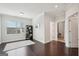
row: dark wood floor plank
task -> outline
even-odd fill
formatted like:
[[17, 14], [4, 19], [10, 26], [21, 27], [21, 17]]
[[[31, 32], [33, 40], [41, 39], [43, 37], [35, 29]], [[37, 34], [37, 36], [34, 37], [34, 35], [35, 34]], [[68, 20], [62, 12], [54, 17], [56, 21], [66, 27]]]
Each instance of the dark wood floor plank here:
[[[13, 50], [5, 52], [9, 55], [13, 55], [20, 56], [20, 55], [25, 56], [78, 56], [78, 48], [67, 48], [65, 47], [65, 43], [60, 42], [56, 41], [53, 41], [46, 44], [40, 43], [42, 42], [34, 41], [36, 43], [33, 45], [31, 45], [24, 47]], [[0, 46], [1, 46], [1, 45], [0, 44]]]

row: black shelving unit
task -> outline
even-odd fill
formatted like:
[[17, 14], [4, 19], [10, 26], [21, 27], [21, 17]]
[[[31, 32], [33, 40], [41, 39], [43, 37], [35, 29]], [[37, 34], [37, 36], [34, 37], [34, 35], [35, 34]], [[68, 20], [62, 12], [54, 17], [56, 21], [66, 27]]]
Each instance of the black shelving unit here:
[[26, 40], [33, 40], [33, 26], [31, 25], [26, 25]]

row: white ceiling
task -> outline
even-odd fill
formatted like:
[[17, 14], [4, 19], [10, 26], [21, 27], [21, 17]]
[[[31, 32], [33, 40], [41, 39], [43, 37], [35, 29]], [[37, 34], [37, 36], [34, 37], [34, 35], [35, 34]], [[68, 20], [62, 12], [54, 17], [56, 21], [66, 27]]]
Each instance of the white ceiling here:
[[[39, 15], [40, 13], [42, 13], [42, 12], [48, 12], [51, 15], [55, 14], [55, 15], [58, 15], [59, 14], [59, 15], [62, 14], [63, 15], [63, 13], [67, 9], [67, 6], [68, 8], [71, 7], [71, 5], [78, 5], [78, 4], [54, 4], [54, 3], [2, 3], [2, 4], [0, 3], [0, 13], [2, 13], [2, 14], [8, 14], [8, 15], [19, 16], [19, 17], [31, 18], [32, 19], [32, 18], [35, 18], [37, 15]], [[24, 15], [20, 15], [20, 12], [23, 12], [24, 13]], [[58, 5], [58, 8], [55, 8], [55, 5]], [[70, 6], [68, 7], [68, 6]]]

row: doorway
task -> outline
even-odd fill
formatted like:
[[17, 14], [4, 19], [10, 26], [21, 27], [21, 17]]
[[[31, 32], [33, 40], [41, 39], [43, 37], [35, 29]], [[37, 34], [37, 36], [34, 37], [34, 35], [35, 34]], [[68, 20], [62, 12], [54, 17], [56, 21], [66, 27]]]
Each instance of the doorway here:
[[58, 22], [57, 25], [57, 37], [58, 41], [63, 42], [65, 42], [64, 37], [64, 33], [65, 25], [65, 21], [60, 21], [62, 22]]
[[77, 49], [78, 45], [78, 13], [74, 13], [73, 15], [69, 17], [69, 39], [70, 47], [76, 47]]

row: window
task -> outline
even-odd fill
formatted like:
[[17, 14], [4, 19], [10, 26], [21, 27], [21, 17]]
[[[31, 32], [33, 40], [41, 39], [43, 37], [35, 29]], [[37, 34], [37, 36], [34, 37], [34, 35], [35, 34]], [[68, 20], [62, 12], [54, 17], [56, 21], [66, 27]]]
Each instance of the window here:
[[22, 26], [21, 22], [15, 21], [7, 21], [7, 34], [20, 34], [21, 32]]
[[16, 28], [16, 26], [17, 22], [15, 21], [7, 21], [7, 27]]

